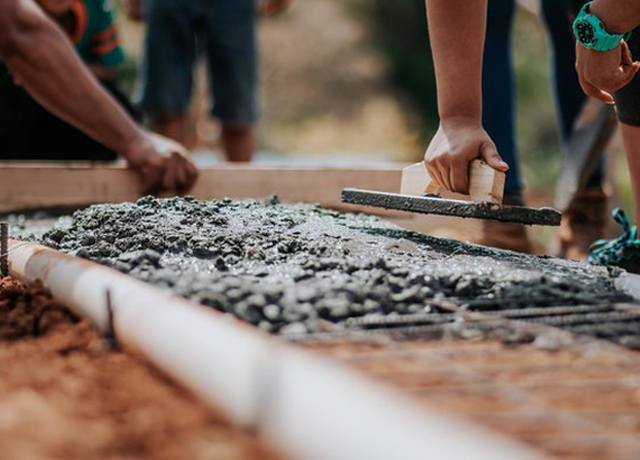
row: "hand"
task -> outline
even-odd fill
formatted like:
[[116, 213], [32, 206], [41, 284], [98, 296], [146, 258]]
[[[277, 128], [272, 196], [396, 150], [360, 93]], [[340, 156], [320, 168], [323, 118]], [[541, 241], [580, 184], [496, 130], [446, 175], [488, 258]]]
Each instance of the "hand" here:
[[144, 131], [142, 138], [133, 144], [126, 157], [130, 167], [141, 176], [143, 184], [141, 191], [144, 194], [156, 194], [164, 190], [175, 190], [180, 196], [190, 189], [197, 179], [197, 171], [184, 147], [173, 140], [157, 134]]
[[609, 104], [614, 104], [612, 93], [627, 85], [634, 78], [640, 67], [640, 63], [633, 60], [627, 44], [623, 39], [620, 46], [610, 51], [595, 51], [576, 43], [576, 68], [582, 89], [588, 95]]
[[267, 17], [274, 16], [281, 13], [287, 9], [290, 4], [292, 0], [263, 0], [260, 6], [260, 13], [263, 17]]
[[502, 159], [498, 153], [495, 145], [483, 128], [480, 121], [474, 118], [466, 117], [456, 117], [441, 121], [439, 128], [432, 140], [425, 154], [425, 164], [432, 180], [445, 189], [462, 194], [468, 194], [468, 168], [471, 161], [477, 158], [483, 158], [492, 168], [503, 172], [508, 170], [508, 166]]
[[137, 21], [142, 21], [144, 17], [144, 9], [143, 0], [124, 0], [124, 9], [127, 17], [132, 20]]

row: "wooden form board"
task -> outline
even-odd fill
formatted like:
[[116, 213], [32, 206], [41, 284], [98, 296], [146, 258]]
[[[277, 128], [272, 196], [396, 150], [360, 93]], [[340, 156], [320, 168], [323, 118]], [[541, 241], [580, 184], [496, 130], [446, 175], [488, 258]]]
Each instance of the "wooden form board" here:
[[[399, 191], [402, 168], [405, 164], [360, 169], [352, 168], [278, 167], [256, 166], [248, 164], [232, 165], [226, 164], [214, 167], [200, 168], [199, 180], [189, 194], [199, 199], [244, 198], [264, 198], [276, 194], [284, 202], [318, 203], [326, 207], [348, 211], [364, 211], [366, 208], [340, 203], [341, 189], [352, 187], [382, 191], [395, 192]], [[137, 175], [124, 167], [103, 165], [0, 162], [0, 212], [64, 206], [73, 207], [99, 203], [115, 203], [127, 201], [134, 201], [140, 197]], [[385, 215], [400, 215], [386, 212]]]

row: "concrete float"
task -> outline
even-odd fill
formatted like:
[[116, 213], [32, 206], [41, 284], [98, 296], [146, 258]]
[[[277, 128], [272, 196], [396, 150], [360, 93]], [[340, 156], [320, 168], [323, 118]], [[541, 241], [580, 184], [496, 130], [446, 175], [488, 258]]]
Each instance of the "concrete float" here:
[[255, 430], [291, 458], [309, 460], [378, 460], [467, 459], [537, 459], [543, 457], [525, 446], [456, 418], [416, 407], [415, 402], [332, 362], [296, 348], [228, 316], [177, 297], [109, 268], [35, 244], [11, 240], [9, 246], [10, 274], [26, 282], [40, 279], [56, 298], [78, 313], [91, 319], [102, 332], [113, 331], [121, 345], [139, 350], [159, 368], [209, 404], [223, 411], [233, 423]]

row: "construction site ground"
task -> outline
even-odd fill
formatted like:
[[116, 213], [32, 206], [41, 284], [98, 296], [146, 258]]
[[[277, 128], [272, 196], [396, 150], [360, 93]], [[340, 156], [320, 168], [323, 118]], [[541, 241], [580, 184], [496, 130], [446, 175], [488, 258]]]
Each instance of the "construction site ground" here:
[[255, 439], [236, 428], [232, 428], [222, 416], [204, 405], [150, 365], [144, 357], [127, 350], [113, 350], [88, 321], [77, 317], [50, 297], [40, 285], [28, 287], [11, 277], [0, 278], [0, 432], [1, 458], [8, 460], [136, 459], [173, 460], [183, 459], [258, 460], [280, 458]]
[[527, 344], [507, 345], [498, 340], [468, 339], [430, 341], [420, 340], [398, 342], [380, 339], [361, 343], [345, 340], [310, 342], [306, 346], [388, 384], [413, 397], [430, 409], [457, 415], [521, 441], [552, 458], [579, 460], [632, 460], [640, 457], [640, 353], [592, 341], [576, 346], [563, 346], [551, 351]]
[[[96, 206], [63, 220], [51, 231], [51, 221], [15, 220], [15, 231], [70, 253], [99, 262], [232, 315], [341, 362], [422, 401], [429, 409], [452, 413], [519, 440], [556, 459], [634, 459], [640, 457], [640, 445], [635, 438], [640, 428], [640, 354], [640, 310], [636, 302], [613, 285], [620, 272], [555, 259], [517, 255], [408, 232], [378, 218], [343, 214], [309, 205], [286, 205], [273, 198], [261, 201], [170, 199], [145, 198], [136, 203]], [[110, 363], [130, 360], [144, 366], [143, 359], [105, 351], [101, 340], [93, 336], [86, 351], [67, 353], [69, 338], [57, 339], [64, 345], [44, 345], [52, 355], [101, 363], [88, 385], [103, 388], [97, 379], [123, 378], [123, 373], [111, 371]], [[219, 430], [221, 424], [195, 401], [160, 378], [166, 392], [175, 391], [182, 402], [192, 404], [183, 417], [172, 417], [167, 430], [185, 428], [187, 441], [202, 446], [194, 418]], [[29, 366], [33, 379], [46, 381], [46, 367]], [[58, 373], [68, 365], [46, 357]], [[84, 334], [92, 328], [83, 321], [74, 326]], [[141, 438], [154, 438], [145, 428], [131, 428], [142, 431]], [[109, 438], [106, 434], [100, 447], [108, 451]], [[55, 329], [43, 338], [59, 338]], [[112, 415], [119, 423], [123, 409]], [[20, 342], [6, 346], [27, 347]], [[26, 339], [25, 345], [42, 339]]]

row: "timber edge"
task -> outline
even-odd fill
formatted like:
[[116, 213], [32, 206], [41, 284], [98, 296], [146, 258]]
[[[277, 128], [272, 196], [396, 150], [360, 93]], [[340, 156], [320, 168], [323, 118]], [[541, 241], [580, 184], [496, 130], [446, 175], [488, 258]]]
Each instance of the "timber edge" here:
[[[399, 190], [403, 163], [391, 163], [361, 167], [322, 167], [257, 165], [253, 164], [223, 164], [212, 167], [199, 167], [199, 177], [197, 183], [187, 194], [197, 199], [206, 200], [229, 198], [237, 199], [248, 198], [261, 199], [276, 195], [284, 202], [297, 203], [311, 203], [346, 212], [372, 212], [360, 206], [346, 205], [340, 201], [341, 190], [347, 187], [369, 188], [390, 192]], [[138, 176], [123, 165], [98, 163], [30, 162], [0, 161], [0, 213], [6, 213], [38, 209], [77, 208], [100, 203], [116, 203], [134, 201], [141, 197]], [[383, 211], [374, 213], [386, 217], [406, 217], [406, 213]], [[161, 196], [175, 196], [170, 193]]]

